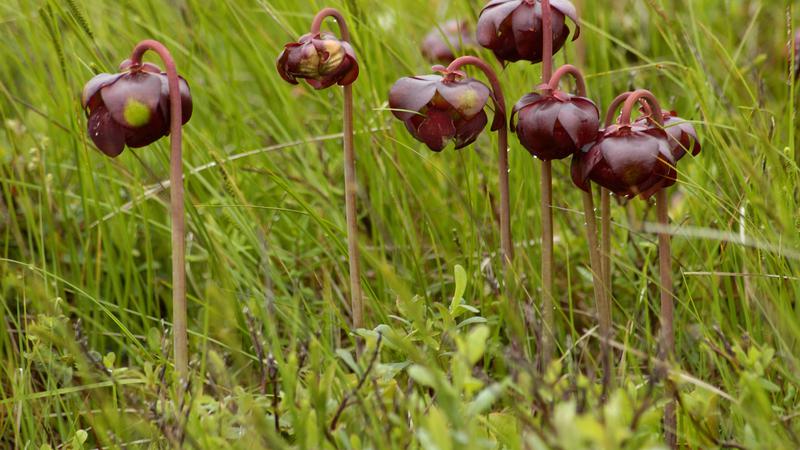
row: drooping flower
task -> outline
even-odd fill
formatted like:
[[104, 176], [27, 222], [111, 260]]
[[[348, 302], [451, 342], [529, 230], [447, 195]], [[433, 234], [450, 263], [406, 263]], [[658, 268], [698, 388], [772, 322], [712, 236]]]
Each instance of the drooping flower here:
[[460, 53], [464, 49], [474, 46], [476, 43], [471, 27], [468, 22], [456, 20], [449, 20], [441, 28], [437, 27], [431, 30], [425, 37], [421, 46], [421, 50], [424, 57], [430, 62], [446, 64], [456, 58], [456, 53]]
[[[542, 90], [542, 93], [534, 93], [524, 96], [514, 107], [511, 117], [511, 130], [516, 132], [521, 144], [534, 156], [542, 160], [553, 160], [566, 158], [596, 140], [600, 126], [599, 111], [596, 105], [588, 98], [557, 91]], [[514, 120], [518, 114], [518, 123]]]
[[[664, 111], [662, 114], [663, 120], [663, 128], [667, 132], [673, 157], [676, 162], [683, 158], [688, 152], [695, 156], [700, 153], [702, 148], [695, 129], [691, 123], [677, 116], [677, 113], [673, 111], [669, 112]], [[652, 125], [652, 120], [649, 116], [643, 115], [635, 122], [644, 125], [649, 121]]]
[[[502, 63], [526, 60], [535, 63], [541, 62], [543, 57], [543, 41], [542, 8], [541, 0], [492, 0], [482, 9], [477, 26], [477, 40], [480, 45], [491, 50]], [[552, 22], [553, 52], [558, 52], [563, 46], [570, 34], [565, 18], [569, 17], [575, 24], [573, 40], [579, 38], [580, 30], [576, 8], [569, 0], [550, 0]]]
[[588, 181], [594, 182], [608, 189], [618, 195], [632, 198], [641, 195], [646, 200], [661, 189], [674, 185], [677, 180], [676, 159], [673, 155], [673, 146], [667, 133], [661, 126], [646, 122], [638, 121], [630, 125], [614, 124], [601, 131], [598, 140], [584, 150], [575, 154], [572, 163], [572, 178], [575, 184], [585, 191], [589, 191]]
[[[90, 137], [98, 148], [108, 156], [117, 157], [127, 146], [133, 148], [145, 147], [170, 133], [170, 109], [168, 77], [158, 66], [148, 63], [135, 66], [127, 59], [120, 66], [121, 73], [113, 74], [100, 74], [91, 79], [85, 86], [82, 95], [82, 104], [88, 115], [88, 130]], [[187, 123], [191, 118], [193, 107], [189, 86], [184, 79], [180, 78], [180, 90], [182, 105], [182, 124]]]
[[[463, 72], [447, 70], [439, 65], [433, 69], [442, 72], [443, 76], [433, 75], [406, 77], [397, 81], [391, 89], [389, 97], [389, 104], [395, 117], [404, 122], [409, 132], [418, 140], [424, 143], [433, 151], [442, 151], [452, 140], [455, 144], [455, 148], [460, 149], [474, 142], [489, 122], [484, 108], [492, 95], [490, 89], [480, 81], [467, 77]], [[497, 113], [491, 129], [496, 130], [502, 126], [503, 119]]]
[[359, 74], [359, 68], [355, 53], [349, 42], [338, 39], [334, 34], [324, 33], [302, 35], [299, 41], [286, 44], [276, 63], [278, 71], [282, 78], [292, 84], [298, 84], [297, 79], [304, 79], [315, 89], [324, 89], [337, 84], [344, 86], [352, 84], [357, 78]]

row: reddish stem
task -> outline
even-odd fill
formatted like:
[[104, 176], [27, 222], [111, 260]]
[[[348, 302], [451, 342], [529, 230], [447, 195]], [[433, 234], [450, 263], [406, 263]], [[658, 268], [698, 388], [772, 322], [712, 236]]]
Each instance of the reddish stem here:
[[167, 48], [162, 44], [154, 40], [144, 40], [135, 47], [131, 56], [132, 65], [141, 65], [143, 54], [150, 50], [158, 54], [164, 63], [168, 80], [170, 107], [170, 144], [171, 148], [170, 167], [172, 240], [173, 320], [175, 367], [182, 380], [188, 378], [188, 350], [185, 251], [185, 222], [182, 156], [182, 105], [180, 93], [180, 84], [175, 62]]
[[[554, 262], [553, 249], [552, 182], [552, 161], [542, 161], [541, 172], [542, 255], [542, 266], [541, 270], [543, 303], [542, 304], [542, 313], [544, 325], [540, 352], [542, 372], [544, 371], [552, 359], [555, 328], [553, 288], [553, 266]], [[542, 83], [548, 85], [552, 76], [553, 58], [552, 25], [551, 9], [549, 0], [542, 0], [543, 52]]]
[[[607, 127], [613, 124], [615, 120], [615, 115], [620, 106], [634, 93], [632, 90], [631, 92], [627, 92], [620, 95], [613, 100], [607, 111], [607, 114], [605, 120], [605, 126]], [[652, 110], [648, 102], [642, 102], [642, 106], [646, 114], [652, 115]]]
[[495, 72], [489, 64], [479, 58], [472, 56], [462, 56], [452, 62], [446, 70], [451, 72], [467, 65], [475, 66], [483, 72], [489, 81], [492, 88], [495, 105], [495, 114], [501, 114], [502, 124], [498, 132], [498, 171], [501, 200], [500, 215], [501, 240], [503, 255], [503, 262], [507, 269], [513, 258], [513, 242], [510, 223], [510, 198], [508, 152], [508, 124], [506, 114], [506, 104], [501, 84]]
[[[670, 235], [667, 230], [669, 224], [668, 203], [669, 197], [666, 190], [662, 189], [657, 194], [657, 211], [659, 223], [663, 229], [658, 235], [659, 245], [659, 253], [661, 316], [662, 354], [661, 358], [665, 363], [673, 357], [675, 350], [674, 323], [674, 311], [672, 281]], [[677, 448], [677, 429], [676, 406], [673, 399], [674, 395], [672, 384], [668, 383], [667, 393], [670, 399], [665, 408], [664, 424], [666, 439], [670, 448]]]
[[576, 94], [585, 98], [587, 92], [585, 80], [581, 72], [577, 67], [568, 64], [560, 67], [552, 76], [549, 82], [548, 87], [549, 90], [554, 91], [558, 89], [558, 85], [564, 75], [572, 75], [576, 82]]
[[646, 108], [649, 107], [649, 112], [653, 120], [658, 124], [663, 126], [663, 119], [662, 110], [657, 99], [650, 91], [642, 89], [631, 92], [625, 101], [620, 118], [620, 124], [625, 125], [631, 125], [631, 117], [633, 109], [638, 102], [641, 102]]
[[[601, 344], [604, 373], [603, 379], [604, 393], [608, 392], [612, 379], [613, 362], [609, 344], [612, 336], [612, 318], [610, 298], [605, 280], [600, 246], [597, 237], [597, 227], [594, 208], [593, 194], [590, 187], [589, 192], [583, 192], [583, 198], [586, 230], [589, 243], [590, 261], [593, 277], [595, 302], [600, 324]], [[555, 72], [549, 82], [548, 89], [552, 91], [556, 90], [561, 79], [566, 74], [572, 75], [576, 82], [576, 92], [578, 96], [586, 97], [586, 83], [579, 69], [571, 65], [564, 65]]]
[[585, 225], [589, 244], [590, 262], [592, 270], [596, 306], [600, 324], [601, 344], [601, 353], [603, 368], [603, 395], [605, 396], [609, 390], [612, 381], [613, 361], [609, 343], [612, 336], [612, 320], [611, 307], [603, 277], [602, 264], [600, 252], [600, 246], [598, 242], [593, 193], [591, 189], [587, 192], [583, 191], [583, 199], [585, 219]]
[[[351, 294], [352, 325], [354, 329], [363, 328], [364, 324], [364, 307], [361, 287], [360, 266], [360, 257], [357, 239], [358, 235], [357, 218], [357, 182], [355, 166], [355, 153], [353, 139], [353, 100], [352, 85], [343, 86], [344, 102], [344, 120], [345, 192], [347, 232], [348, 242], [349, 268], [349, 275]], [[350, 42], [350, 33], [343, 15], [338, 10], [331, 8], [325, 8], [316, 15], [312, 23], [311, 34], [318, 34], [325, 18], [331, 17], [336, 20], [343, 41]]]
[[550, 0], [541, 0], [542, 7], [543, 53], [542, 78], [542, 83], [546, 84], [550, 81], [552, 74], [553, 61], [552, 18], [550, 4]]
[[344, 41], [350, 42], [351, 40], [349, 29], [343, 16], [339, 11], [333, 8], [325, 8], [320, 11], [317, 14], [314, 18], [311, 28], [311, 34], [314, 35], [320, 33], [321, 25], [326, 18], [331, 17], [335, 19], [340, 30], [341, 38]]

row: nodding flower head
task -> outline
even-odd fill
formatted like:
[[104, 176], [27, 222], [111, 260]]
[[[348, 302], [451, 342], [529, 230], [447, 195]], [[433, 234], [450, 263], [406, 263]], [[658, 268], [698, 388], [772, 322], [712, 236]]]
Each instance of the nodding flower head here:
[[[489, 88], [480, 81], [468, 77], [462, 72], [449, 70], [437, 65], [434, 70], [441, 72], [444, 76], [434, 75], [408, 77], [399, 79], [390, 90], [389, 104], [395, 117], [404, 122], [409, 132], [418, 140], [424, 143], [433, 151], [441, 151], [453, 140], [456, 149], [463, 148], [476, 140], [488, 122], [485, 106], [492, 94]], [[492, 129], [499, 129], [503, 124], [503, 120], [496, 114]]]
[[[477, 39], [480, 45], [493, 51], [495, 55], [501, 62], [525, 60], [535, 63], [541, 62], [543, 58], [542, 0], [492, 0], [481, 11], [477, 27]], [[562, 48], [570, 33], [564, 17], [568, 17], [576, 24], [573, 40], [578, 38], [580, 30], [576, 8], [569, 0], [550, 0], [552, 23], [553, 53], [555, 53]]]
[[[532, 93], [525, 96], [514, 106], [511, 117], [511, 130], [516, 132], [520, 142], [532, 155], [542, 160], [553, 160], [562, 159], [572, 155], [588, 144], [596, 140], [600, 126], [599, 111], [596, 105], [588, 98], [543, 88], [542, 93]], [[514, 123], [517, 115], [519, 120]]]
[[421, 50], [424, 57], [432, 63], [439, 63], [446, 64], [456, 58], [456, 53], [460, 53], [464, 49], [475, 46], [476, 42], [471, 27], [468, 22], [456, 20], [450, 20], [444, 24], [441, 28], [437, 27], [431, 30], [425, 37], [421, 46]]
[[[631, 123], [629, 110], [617, 123], [602, 129], [596, 142], [575, 155], [572, 164], [572, 178], [576, 185], [584, 190], [589, 191], [589, 181], [593, 181], [618, 195], [632, 198], [641, 195], [645, 200], [660, 190], [676, 184], [677, 178], [676, 164], [677, 160], [676, 153], [680, 141], [670, 136], [664, 128], [662, 113], [656, 101], [649, 99], [644, 108], [649, 116]], [[699, 151], [691, 143], [685, 148]]]
[[[126, 145], [132, 148], [145, 147], [170, 133], [170, 108], [168, 79], [158, 66], [148, 63], [133, 65], [129, 59], [120, 64], [121, 73], [113, 74], [100, 74], [91, 79], [85, 86], [82, 95], [82, 104], [88, 115], [88, 130], [90, 137], [98, 148], [108, 156], [115, 157], [122, 153]], [[184, 79], [180, 77], [179, 82], [182, 105], [182, 124], [187, 123], [191, 117], [193, 106], [189, 87]]]
[[292, 84], [298, 84], [297, 79], [305, 79], [314, 89], [323, 89], [337, 84], [344, 86], [352, 84], [358, 78], [359, 68], [355, 53], [349, 42], [341, 40], [332, 34], [324, 33], [308, 34], [301, 37], [298, 42], [294, 42], [287, 44], [277, 60], [277, 69], [282, 78]]

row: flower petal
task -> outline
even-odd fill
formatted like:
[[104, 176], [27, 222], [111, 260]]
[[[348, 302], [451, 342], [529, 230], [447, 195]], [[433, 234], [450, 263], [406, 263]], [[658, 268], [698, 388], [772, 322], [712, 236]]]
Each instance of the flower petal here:
[[490, 89], [484, 83], [472, 78], [466, 78], [466, 79], [454, 82], [441, 82], [437, 84], [437, 90], [444, 100], [448, 103], [465, 118], [471, 118], [484, 109], [491, 93]]
[[90, 113], [87, 126], [88, 134], [98, 149], [108, 156], [115, 157], [122, 153], [125, 147], [125, 141], [124, 130], [113, 119], [107, 108], [101, 103], [92, 109]]
[[596, 139], [600, 125], [599, 118], [599, 109], [590, 101], [586, 101], [586, 104], [578, 98], [573, 98], [564, 104], [558, 115], [558, 121], [577, 147], [581, 147], [586, 144]]
[[453, 138], [455, 136], [456, 130], [452, 120], [449, 115], [441, 111], [434, 109], [428, 111], [427, 115], [421, 122], [417, 130], [417, 137], [433, 151], [442, 151]]
[[156, 116], [162, 89], [161, 75], [138, 71], [125, 74], [114, 83], [105, 87], [100, 91], [105, 105], [116, 122], [124, 127], [137, 128], [145, 125]]
[[457, 150], [465, 147], [475, 142], [486, 126], [488, 122], [487, 114], [483, 111], [481, 111], [472, 118], [467, 120], [463, 120], [455, 123], [456, 132], [455, 141], [455, 149]]
[[102, 73], [93, 77], [84, 87], [82, 94], [82, 105], [85, 109], [87, 107], [91, 99], [100, 89], [113, 83], [125, 74], [121, 73], [113, 74]]
[[405, 77], [398, 80], [393, 86], [390, 91], [389, 98], [389, 106], [396, 117], [401, 120], [408, 120], [421, 110], [424, 106], [428, 104], [436, 93], [436, 86], [441, 77], [434, 75], [417, 77]]
[[573, 36], [573, 41], [577, 39], [580, 35], [581, 30], [580, 23], [577, 10], [575, 6], [568, 0], [550, 0], [551, 6], [559, 11], [563, 14], [568, 17], [572, 20], [576, 27]]

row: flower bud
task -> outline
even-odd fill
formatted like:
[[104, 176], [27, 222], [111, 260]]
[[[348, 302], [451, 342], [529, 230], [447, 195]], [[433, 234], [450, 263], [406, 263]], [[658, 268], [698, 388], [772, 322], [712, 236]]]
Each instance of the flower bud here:
[[276, 64], [279, 73], [283, 79], [292, 84], [298, 84], [297, 79], [305, 79], [314, 89], [323, 89], [337, 84], [344, 86], [351, 84], [358, 78], [359, 68], [354, 51], [348, 42], [340, 40], [330, 33], [320, 33], [315, 35], [307, 34], [301, 37], [298, 42], [286, 44], [284, 51], [279, 56]]

